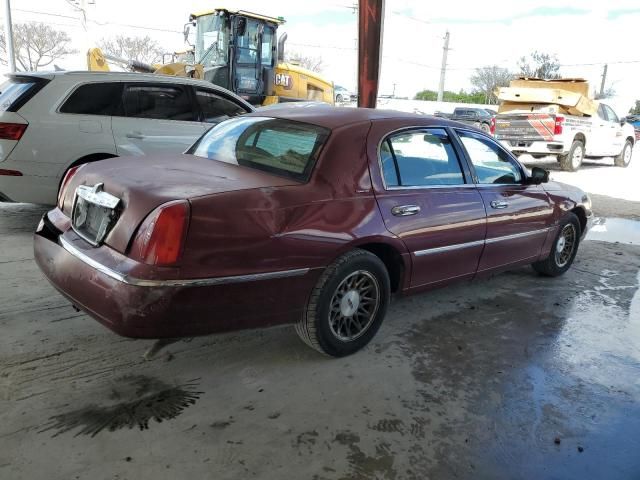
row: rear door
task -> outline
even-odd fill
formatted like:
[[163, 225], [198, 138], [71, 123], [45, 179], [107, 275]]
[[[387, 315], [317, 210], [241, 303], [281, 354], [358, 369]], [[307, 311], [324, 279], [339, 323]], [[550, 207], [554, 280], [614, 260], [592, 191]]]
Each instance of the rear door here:
[[533, 261], [539, 256], [544, 242], [553, 224], [553, 208], [546, 192], [540, 185], [532, 185], [525, 182], [526, 175], [524, 170], [517, 161], [490, 137], [468, 130], [456, 129], [473, 171], [472, 172], [486, 210], [487, 220], [486, 242], [478, 270], [478, 272], [526, 261]]
[[[376, 197], [387, 229], [396, 235], [404, 242], [411, 254], [412, 263], [411, 288], [416, 289], [455, 279], [470, 278], [475, 274], [483, 246], [486, 228], [485, 211], [481, 197], [460, 160], [447, 130], [442, 128], [417, 128], [403, 131], [384, 138], [380, 144], [378, 163], [375, 173], [383, 179], [376, 187]], [[376, 136], [375, 124], [370, 135]]]
[[128, 83], [124, 86], [122, 115], [113, 117], [112, 126], [118, 155], [143, 155], [155, 153], [182, 153], [196, 141], [207, 128], [200, 122], [199, 110], [194, 101], [190, 86], [186, 85], [161, 83]]

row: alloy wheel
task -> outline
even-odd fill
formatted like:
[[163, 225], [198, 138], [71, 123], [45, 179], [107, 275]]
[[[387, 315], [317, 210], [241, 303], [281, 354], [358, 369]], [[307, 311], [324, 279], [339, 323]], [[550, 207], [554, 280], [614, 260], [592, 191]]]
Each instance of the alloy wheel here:
[[348, 275], [337, 287], [331, 299], [329, 314], [329, 326], [332, 333], [337, 339], [346, 342], [352, 341], [363, 335], [374, 320], [380, 304], [380, 288], [376, 279], [372, 274], [364, 270], [358, 270]]
[[577, 232], [575, 226], [570, 223], [564, 226], [556, 243], [555, 256], [556, 265], [560, 268], [564, 267], [570, 261], [575, 249], [577, 240]]

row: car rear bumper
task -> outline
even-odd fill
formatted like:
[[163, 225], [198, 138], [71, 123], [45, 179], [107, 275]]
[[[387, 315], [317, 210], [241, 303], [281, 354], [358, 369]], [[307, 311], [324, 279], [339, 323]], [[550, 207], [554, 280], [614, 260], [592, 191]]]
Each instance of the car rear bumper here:
[[297, 321], [305, 308], [307, 299], [320, 273], [313, 270], [305, 269], [227, 277], [182, 280], [178, 279], [164, 280], [150, 276], [144, 279], [130, 276], [133, 261], [105, 246], [92, 248], [71, 230], [63, 232], [45, 214], [34, 236], [34, 253], [36, 262], [52, 285], [73, 304], [119, 335], [136, 338], [158, 338], [194, 336], [248, 328], [256, 328]]
[[559, 155], [567, 152], [562, 142], [528, 141], [510, 140], [500, 140], [500, 143], [514, 154], [520, 154], [524, 153], [536, 155]]

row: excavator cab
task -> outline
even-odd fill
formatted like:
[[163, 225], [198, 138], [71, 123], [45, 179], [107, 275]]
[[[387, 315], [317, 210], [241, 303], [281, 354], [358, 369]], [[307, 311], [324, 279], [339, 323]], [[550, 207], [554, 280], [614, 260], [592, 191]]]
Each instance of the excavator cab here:
[[276, 33], [278, 25], [282, 24], [284, 20], [242, 11], [231, 11], [223, 9], [218, 9], [211, 12], [191, 15], [190, 20], [196, 27], [195, 48], [195, 63], [203, 65], [204, 79], [233, 91], [253, 104], [262, 104], [267, 96], [273, 95], [274, 86], [273, 81], [277, 58]]

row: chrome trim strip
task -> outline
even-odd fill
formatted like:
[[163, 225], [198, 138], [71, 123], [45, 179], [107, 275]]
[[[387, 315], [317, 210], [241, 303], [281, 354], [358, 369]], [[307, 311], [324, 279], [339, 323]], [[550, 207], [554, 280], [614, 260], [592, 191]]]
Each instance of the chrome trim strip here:
[[98, 271], [113, 279], [129, 285], [144, 287], [183, 287], [206, 286], [241, 283], [266, 280], [301, 276], [307, 274], [310, 269], [306, 268], [252, 274], [222, 277], [191, 279], [161, 280], [148, 280], [135, 278], [112, 269], [100, 263], [86, 255], [61, 236], [59, 239], [60, 244], [67, 252]]
[[485, 241], [486, 244], [490, 244], [508, 240], [516, 239], [539, 234], [546, 233], [553, 227], [547, 227], [547, 228], [526, 232], [504, 236], [487, 239]]
[[510, 240], [545, 233], [554, 228], [553, 226], [542, 229], [499, 237], [488, 239], [469, 242], [422, 250], [413, 252], [415, 256], [422, 256], [440, 253], [489, 244], [496, 243], [502, 241]]
[[422, 250], [414, 252], [414, 255], [418, 256], [422, 256], [434, 254], [441, 253], [454, 250], [467, 248], [484, 245], [485, 241], [480, 239], [479, 241], [474, 241], [461, 244], [457, 244], [446, 246]]

